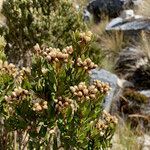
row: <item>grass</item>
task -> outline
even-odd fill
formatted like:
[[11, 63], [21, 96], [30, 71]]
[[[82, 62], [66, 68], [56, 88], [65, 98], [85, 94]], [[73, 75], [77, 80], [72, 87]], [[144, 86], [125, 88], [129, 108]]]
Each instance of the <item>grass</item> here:
[[136, 12], [136, 14], [145, 16], [146, 17], [150, 17], [150, 1], [148, 0], [144, 0], [137, 10], [135, 10]]
[[134, 133], [131, 129], [129, 124], [120, 123], [118, 126], [112, 141], [113, 142], [113, 146], [112, 146], [111, 150], [141, 150], [142, 145], [137, 142], [137, 135], [135, 134]]
[[110, 71], [113, 71], [114, 65], [114, 63], [112, 63], [116, 58], [121, 50], [124, 46], [125, 44], [124, 40], [124, 36], [123, 32], [117, 31], [107, 31], [105, 30], [106, 26], [108, 23], [109, 21], [107, 16], [100, 24], [96, 25], [91, 23], [90, 26], [90, 30], [95, 34], [97, 39], [98, 47], [101, 47], [101, 49], [100, 53], [104, 53], [102, 55], [106, 57], [102, 60], [101, 65], [104, 68]]

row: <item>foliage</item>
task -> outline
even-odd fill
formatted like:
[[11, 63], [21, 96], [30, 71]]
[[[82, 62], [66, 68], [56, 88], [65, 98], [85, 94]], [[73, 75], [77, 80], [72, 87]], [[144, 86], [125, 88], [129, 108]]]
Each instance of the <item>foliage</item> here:
[[68, 45], [72, 45], [72, 38], [71, 36], [74, 31], [79, 30], [85, 30], [86, 27], [82, 21], [82, 18], [80, 14], [76, 9], [73, 4], [73, 3], [68, 0], [47, 0], [43, 1], [39, 0], [6, 0], [3, 5], [2, 13], [7, 19], [7, 26], [5, 30], [4, 34], [7, 44], [5, 51], [8, 57], [9, 61], [14, 63], [20, 66], [24, 65], [25, 66], [29, 65], [30, 62], [31, 48], [37, 43], [41, 44], [39, 45], [45, 44], [52, 47], [57, 47], [62, 48]]
[[[113, 135], [117, 123], [117, 119], [101, 109], [104, 96], [106, 95], [110, 88], [108, 84], [100, 81], [94, 81], [90, 86], [88, 82], [90, 70], [98, 66], [92, 62], [90, 58], [87, 58], [88, 54], [88, 49], [92, 36], [91, 32], [79, 33], [78, 32], [74, 34], [74, 45], [61, 50], [45, 46], [39, 46], [37, 43], [34, 47], [34, 53], [32, 63], [30, 68], [18, 68], [14, 65], [10, 64], [6, 61], [0, 61], [0, 103], [1, 109], [0, 113], [1, 117], [1, 128], [2, 130], [0, 146], [4, 149], [11, 149], [11, 147], [18, 147], [21, 149], [27, 148], [28, 149], [48, 149], [52, 150], [59, 149], [71, 150], [76, 149], [104, 149], [110, 146], [110, 141]], [[10, 139], [15, 139], [11, 144]]]
[[0, 58], [1, 60], [5, 60], [6, 58], [5, 54], [4, 53], [4, 48], [6, 44], [5, 39], [4, 41], [4, 37], [0, 36]]
[[143, 94], [140, 93], [133, 90], [128, 90], [124, 92], [123, 96], [130, 101], [134, 101], [141, 104], [143, 103], [147, 103], [148, 101], [148, 97]]

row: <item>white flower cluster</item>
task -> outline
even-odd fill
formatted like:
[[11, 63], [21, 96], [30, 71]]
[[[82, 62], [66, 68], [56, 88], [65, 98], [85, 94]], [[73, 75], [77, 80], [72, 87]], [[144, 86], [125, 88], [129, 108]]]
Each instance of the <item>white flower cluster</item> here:
[[77, 64], [79, 67], [83, 67], [85, 70], [89, 70], [97, 68], [99, 66], [96, 64], [93, 63], [95, 62], [92, 62], [90, 58], [88, 58], [83, 61], [82, 62], [81, 58], [78, 58], [77, 60]]
[[26, 99], [29, 94], [28, 90], [23, 89], [20, 87], [16, 88], [15, 88], [13, 92], [12, 92], [10, 96], [5, 96], [5, 100], [9, 103], [10, 103], [15, 100], [22, 100]]
[[45, 102], [39, 102], [41, 103], [37, 102], [33, 105], [33, 110], [38, 112], [43, 110], [46, 109], [44, 110], [48, 109], [47, 102], [48, 101], [43, 101]]
[[60, 96], [60, 97], [57, 98], [59, 99], [55, 99], [56, 105], [55, 106], [56, 110], [58, 110], [60, 112], [66, 108], [70, 108], [68, 107], [72, 108], [73, 111], [76, 111], [77, 110], [77, 106], [75, 102], [71, 99], [67, 97], [64, 98]]
[[45, 48], [41, 49], [37, 43], [34, 47], [35, 50], [37, 54], [39, 54], [43, 56], [47, 59], [48, 62], [60, 62], [58, 61], [68, 62], [69, 54], [70, 56], [73, 52], [73, 50], [72, 46], [69, 46], [62, 50], [62, 51], [59, 49], [49, 47], [51, 48]]
[[88, 32], [81, 32], [79, 35], [79, 36], [81, 39], [81, 41], [90, 42], [92, 38], [92, 32], [90, 31], [86, 31]]

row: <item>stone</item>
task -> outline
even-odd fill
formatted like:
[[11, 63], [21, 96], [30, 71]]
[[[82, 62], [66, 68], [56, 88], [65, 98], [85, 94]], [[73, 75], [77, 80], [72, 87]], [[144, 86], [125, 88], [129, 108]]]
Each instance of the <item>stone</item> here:
[[87, 6], [87, 9], [93, 16], [95, 23], [99, 23], [101, 21], [102, 15], [108, 15], [111, 19], [113, 16], [113, 18], [118, 16], [118, 14], [122, 11], [123, 7], [123, 2], [120, 0], [106, 0], [108, 1], [104, 0], [92, 0], [92, 2], [91, 0]]
[[143, 91], [138, 91], [142, 94], [143, 94], [149, 98], [150, 98], [150, 90], [141, 90]]
[[86, 21], [90, 21], [91, 19], [91, 14], [90, 13], [86, 8], [83, 12], [83, 19], [86, 23]]
[[115, 70], [118, 76], [127, 80], [133, 76], [137, 70], [138, 69], [142, 66], [143, 66], [147, 65], [148, 61], [148, 58], [147, 57], [140, 48], [141, 47], [128, 47], [124, 49], [120, 52], [120, 53], [116, 61], [115, 66]]
[[125, 12], [124, 10], [120, 16], [116, 18], [111, 20], [106, 27], [106, 30], [120, 30], [124, 31], [135, 30], [133, 31], [137, 30], [135, 31], [139, 30], [143, 30], [150, 31], [150, 19], [148, 18], [143, 17], [145, 16], [135, 15], [133, 11], [134, 10], [125, 10]]
[[119, 16], [121, 12], [125, 9], [132, 9], [135, 7], [133, 6], [139, 5], [141, 0], [106, 0], [108, 1], [104, 0], [91, 0], [88, 4], [86, 10], [87, 8], [87, 11], [91, 13], [93, 16], [95, 23], [99, 23], [101, 20], [103, 15], [104, 16], [108, 16], [110, 18], [115, 18]]
[[100, 80], [104, 82], [106, 82], [110, 84], [111, 90], [110, 90], [108, 95], [106, 96], [103, 104], [103, 108], [107, 111], [109, 112], [110, 111], [113, 100], [117, 98], [114, 97], [117, 97], [120, 92], [121, 92], [122, 88], [127, 87], [131, 87], [132, 85], [131, 83], [125, 80], [122, 80], [117, 77], [118, 76], [106, 70], [102, 69], [99, 70], [95, 69], [93, 70], [92, 71], [91, 78], [91, 82], [92, 84], [93, 80]]

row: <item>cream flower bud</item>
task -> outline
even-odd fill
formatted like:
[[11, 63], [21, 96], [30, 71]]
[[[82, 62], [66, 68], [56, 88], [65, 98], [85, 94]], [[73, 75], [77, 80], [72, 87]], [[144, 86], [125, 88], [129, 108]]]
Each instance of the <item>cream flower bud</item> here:
[[84, 89], [83, 92], [84, 95], [87, 96], [89, 92], [88, 89]]
[[8, 66], [8, 62], [6, 60], [3, 64], [3, 67], [7, 68]]
[[39, 44], [37, 43], [34, 47], [35, 51], [39, 52], [40, 51], [41, 51]]
[[93, 91], [95, 88], [95, 86], [93, 85], [89, 86], [88, 89], [89, 91]]
[[54, 59], [55, 62], [59, 62], [59, 59], [57, 58]]
[[85, 97], [87, 101], [88, 100], [91, 98], [88, 96]]
[[86, 32], [86, 35], [90, 37], [92, 36], [92, 32], [91, 31], [87, 31], [89, 32]]
[[37, 111], [41, 111], [42, 109], [43, 108], [39, 105], [35, 108], [36, 110]]
[[43, 109], [48, 109], [48, 106], [47, 105], [43, 105]]
[[43, 105], [47, 105], [47, 101], [45, 101], [44, 100]]
[[9, 68], [15, 68], [15, 65], [11, 63], [9, 64]]
[[85, 36], [85, 38], [86, 42], [90, 42], [91, 41], [91, 37], [87, 36]]
[[14, 97], [18, 96], [16, 94], [16, 92], [12, 92], [12, 96]]
[[73, 94], [76, 90], [72, 85], [70, 88], [70, 89]]
[[49, 61], [51, 61], [51, 56], [49, 55], [45, 58]]
[[3, 61], [1, 59], [0, 61], [0, 69], [2, 69], [3, 65]]
[[96, 98], [95, 94], [90, 94], [90, 98], [95, 99]]
[[39, 106], [39, 103], [36, 103], [32, 106], [35, 107]]
[[81, 84], [79, 84], [78, 87], [79, 90], [83, 90], [83, 85]]
[[79, 91], [78, 94], [79, 97], [82, 97], [83, 95], [81, 91]]

